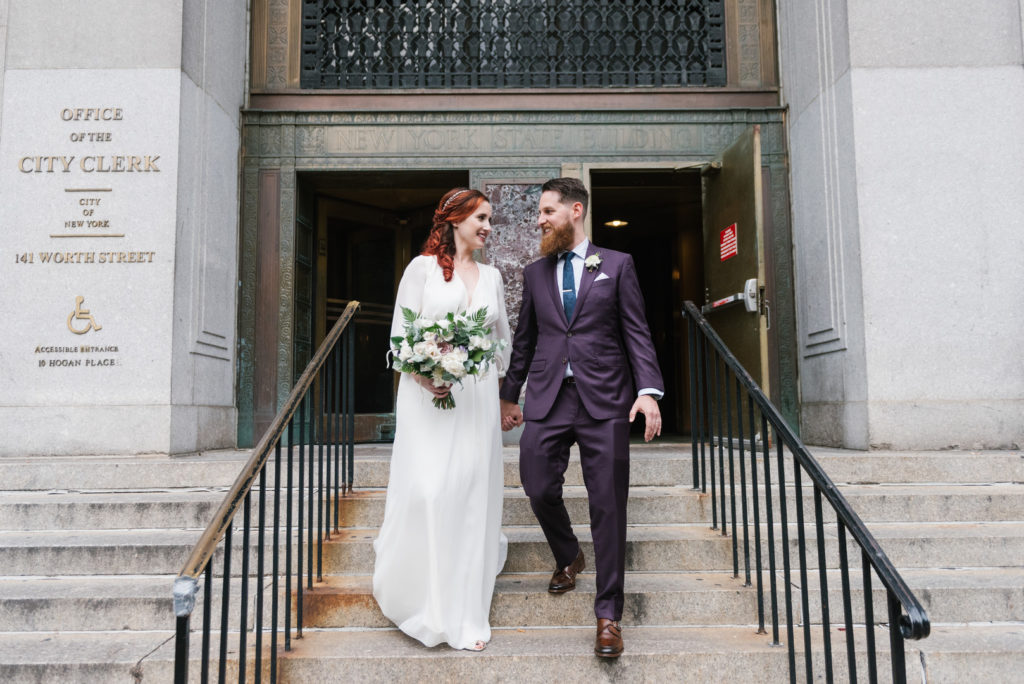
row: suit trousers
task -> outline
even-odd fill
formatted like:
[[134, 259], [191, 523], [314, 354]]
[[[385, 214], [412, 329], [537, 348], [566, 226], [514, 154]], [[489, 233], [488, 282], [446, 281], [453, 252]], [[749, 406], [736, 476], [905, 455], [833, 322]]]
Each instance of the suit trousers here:
[[626, 517], [629, 477], [629, 423], [626, 417], [596, 421], [585, 409], [575, 384], [563, 383], [552, 409], [543, 420], [526, 421], [520, 444], [520, 474], [524, 489], [553, 553], [557, 567], [564, 567], [572, 563], [581, 547], [574, 532], [563, 499], [564, 474], [568, 464], [571, 444], [579, 443], [582, 471], [588, 495], [596, 574], [595, 614], [597, 618], [621, 619], [624, 597]]

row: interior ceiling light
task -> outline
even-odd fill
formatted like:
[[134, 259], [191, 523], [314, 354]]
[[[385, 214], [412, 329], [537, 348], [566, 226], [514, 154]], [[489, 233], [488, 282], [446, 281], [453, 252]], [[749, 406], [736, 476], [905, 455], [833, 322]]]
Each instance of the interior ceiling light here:
[[622, 220], [616, 219], [614, 220], [608, 221], [603, 224], [604, 225], [611, 228], [618, 228], [627, 226], [629, 222]]

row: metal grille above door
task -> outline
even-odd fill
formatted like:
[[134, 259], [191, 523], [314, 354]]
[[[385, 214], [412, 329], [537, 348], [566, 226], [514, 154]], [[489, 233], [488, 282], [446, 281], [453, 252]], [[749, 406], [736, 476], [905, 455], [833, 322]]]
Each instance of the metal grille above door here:
[[309, 89], [327, 89], [602, 88], [714, 86], [726, 85], [724, 0], [303, 0], [301, 87]]

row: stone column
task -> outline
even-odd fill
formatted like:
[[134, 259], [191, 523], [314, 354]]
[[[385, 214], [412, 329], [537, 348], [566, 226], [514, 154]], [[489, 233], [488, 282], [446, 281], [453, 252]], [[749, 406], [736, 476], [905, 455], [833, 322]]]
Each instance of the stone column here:
[[1024, 251], [1024, 219], [1019, 207], [1024, 166], [1024, 137], [1019, 114], [1024, 108], [1020, 0], [997, 0], [977, 6], [946, 2], [779, 2], [780, 57], [789, 131], [804, 437], [812, 443], [859, 448], [1011, 448], [1024, 442], [1024, 356], [1019, 351], [1024, 321], [1024, 277], [1018, 263]]
[[8, 333], [0, 359], [0, 430], [5, 434], [0, 454], [181, 453], [234, 445], [236, 416], [234, 389], [237, 263], [239, 112], [244, 100], [246, 4], [194, 0], [153, 2], [146, 0], [0, 0], [0, 19], [6, 15], [6, 42], [0, 127], [0, 199], [7, 219], [0, 235], [0, 278], [5, 283], [0, 312]]

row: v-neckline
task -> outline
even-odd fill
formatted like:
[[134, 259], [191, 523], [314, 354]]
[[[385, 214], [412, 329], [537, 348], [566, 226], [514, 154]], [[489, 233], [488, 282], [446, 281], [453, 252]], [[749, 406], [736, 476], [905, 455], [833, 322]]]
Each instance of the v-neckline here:
[[478, 277], [472, 292], [470, 292], [465, 280], [458, 271], [459, 270], [453, 268], [453, 273], [459, 278], [467, 297], [467, 301], [466, 310], [469, 311], [472, 304], [473, 296], [478, 288], [482, 277], [482, 270], [477, 263]]

